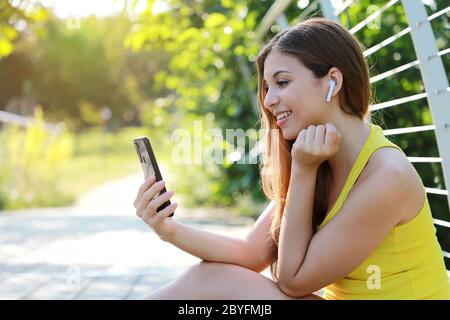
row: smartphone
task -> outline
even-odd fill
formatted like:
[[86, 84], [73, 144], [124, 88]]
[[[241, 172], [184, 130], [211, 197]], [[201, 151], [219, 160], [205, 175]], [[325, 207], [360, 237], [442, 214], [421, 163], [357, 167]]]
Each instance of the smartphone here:
[[[133, 140], [134, 145], [140, 162], [143, 170], [145, 179], [149, 178], [152, 174], [156, 176], [156, 182], [162, 180], [162, 178], [157, 161], [149, 140], [148, 137], [140, 137]], [[157, 212], [162, 210], [171, 204], [170, 199], [160, 206], [157, 210]], [[159, 195], [164, 193], [167, 191], [165, 187], [157, 194]], [[171, 217], [175, 214], [173, 213], [168, 217]]]

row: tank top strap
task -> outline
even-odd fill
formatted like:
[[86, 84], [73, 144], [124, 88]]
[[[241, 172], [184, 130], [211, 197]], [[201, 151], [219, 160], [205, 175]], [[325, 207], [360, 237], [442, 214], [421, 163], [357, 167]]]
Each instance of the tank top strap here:
[[361, 149], [355, 162], [333, 207], [329, 211], [322, 223], [319, 226], [319, 228], [323, 227], [339, 210], [343, 204], [348, 194], [358, 178], [367, 163], [374, 152], [380, 148], [385, 147], [393, 147], [398, 149], [403, 152], [400, 147], [399, 147], [387, 139], [384, 135], [382, 130], [379, 126], [369, 123], [370, 131], [369, 135]]

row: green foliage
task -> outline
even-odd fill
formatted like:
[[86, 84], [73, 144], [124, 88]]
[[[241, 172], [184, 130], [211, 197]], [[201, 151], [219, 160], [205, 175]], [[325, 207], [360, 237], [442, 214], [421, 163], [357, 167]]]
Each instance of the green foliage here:
[[[126, 41], [126, 45], [134, 50], [150, 51], [155, 50], [163, 50], [170, 58], [168, 62], [168, 70], [161, 70], [155, 77], [155, 88], [167, 91], [161, 99], [170, 99], [172, 106], [168, 108], [160, 108], [158, 117], [162, 117], [166, 128], [184, 128], [192, 133], [193, 121], [204, 121], [206, 116], [211, 119], [211, 126], [223, 128], [257, 128], [258, 119], [253, 101], [256, 91], [255, 67], [253, 61], [260, 45], [254, 39], [256, 26], [269, 7], [271, 3], [250, 1], [239, 2], [221, 1], [168, 1], [171, 10], [160, 13], [155, 13], [149, 10], [144, 13]], [[188, 191], [189, 204], [228, 205], [235, 204], [235, 195], [250, 189], [255, 201], [260, 201], [264, 199], [260, 188], [253, 188], [259, 180], [258, 165], [244, 165], [227, 163], [223, 165], [190, 165], [188, 170], [180, 168], [180, 174], [183, 178], [177, 180], [177, 188]], [[242, 76], [242, 68], [248, 69], [248, 78]], [[154, 5], [154, 1], [149, 1], [149, 9]]]
[[153, 95], [153, 74], [165, 67], [164, 58], [159, 59], [160, 54], [156, 52], [147, 53], [141, 52], [132, 53], [124, 48], [123, 41], [133, 25], [127, 17], [122, 15], [104, 18], [88, 17], [80, 19], [77, 25], [67, 19], [59, 19], [48, 12], [48, 20], [28, 25], [26, 34], [18, 41], [12, 54], [0, 61], [0, 81], [6, 85], [0, 87], [0, 105], [5, 106], [11, 99], [22, 97], [42, 105], [50, 121], [64, 121], [71, 130], [81, 130], [86, 127], [98, 125], [101, 121], [101, 110], [106, 107], [111, 110], [111, 117], [108, 121], [108, 126], [112, 128], [139, 123], [138, 115], [141, 105], [146, 103]]
[[[162, 12], [152, 12], [153, 1], [149, 1], [149, 10], [144, 13], [126, 41], [126, 45], [134, 50], [146, 51], [161, 50], [169, 55], [168, 70], [162, 70], [155, 75], [155, 87], [166, 91], [164, 96], [171, 97], [172, 108], [162, 108], [154, 119], [165, 119], [166, 128], [192, 128], [192, 122], [209, 114], [214, 116], [214, 125], [224, 128], [255, 128], [258, 119], [251, 98], [256, 95], [256, 72], [253, 60], [260, 47], [254, 38], [256, 28], [262, 17], [267, 11], [269, 2], [243, 1], [231, 5], [229, 1], [187, 1], [168, 0], [170, 10]], [[249, 190], [256, 202], [263, 200], [261, 188], [255, 188], [260, 179], [255, 165], [223, 165], [206, 179], [204, 173], [201, 180], [209, 187], [209, 197], [191, 192], [194, 201], [228, 205], [235, 202], [235, 195]], [[380, 18], [355, 34], [365, 49], [369, 48], [407, 27], [407, 20], [400, 2], [382, 13]], [[432, 123], [431, 115], [424, 99], [393, 108], [375, 112], [372, 117], [374, 122], [386, 128], [394, 128]], [[423, 92], [423, 86], [418, 68], [413, 68], [373, 84], [374, 103], [394, 99]], [[372, 76], [391, 69], [416, 59], [411, 39], [408, 34], [368, 58]], [[437, 149], [432, 133], [395, 136], [390, 138], [404, 149], [409, 156], [437, 156]], [[342, 24], [350, 29], [380, 7], [367, 0], [355, 1], [340, 17]], [[445, 15], [433, 22], [440, 48], [448, 48], [448, 17]], [[431, 180], [432, 187], [444, 187], [441, 170], [429, 167], [425, 170], [418, 168], [425, 181]], [[285, 13], [291, 25], [295, 24], [299, 12], [294, 3]], [[279, 30], [274, 25], [265, 36], [266, 41]], [[242, 64], [250, 70], [250, 77], [243, 77]], [[188, 190], [190, 182], [196, 181], [196, 177], [190, 177], [182, 188]], [[437, 6], [433, 11], [441, 10], [445, 5], [443, 1], [437, 1]], [[438, 212], [448, 212], [445, 207], [439, 207]], [[199, 172], [210, 172], [205, 168], [198, 168]], [[314, 16], [320, 16], [320, 12], [313, 12]]]
[[32, 5], [28, 5], [27, 10], [13, 6], [10, 1], [4, 0], [0, 2], [0, 59], [5, 56], [9, 55], [14, 50], [14, 42], [19, 36], [18, 26], [23, 26], [28, 23], [36, 23], [45, 20], [47, 17], [46, 10], [39, 5], [34, 4]]
[[[45, 26], [46, 36], [41, 39], [39, 47], [41, 52], [34, 65], [32, 85], [36, 93], [36, 100], [43, 104], [51, 114], [60, 118], [64, 117], [70, 126], [75, 129], [88, 125], [97, 125], [100, 121], [100, 110], [105, 107], [112, 109], [112, 121], [120, 123], [124, 109], [132, 109], [132, 103], [125, 89], [127, 80], [133, 76], [127, 76], [123, 67], [125, 60], [122, 52], [110, 46], [120, 46], [120, 37], [114, 39], [114, 35], [125, 33], [128, 27], [127, 22], [119, 19], [99, 21], [94, 18], [87, 18], [80, 21], [80, 28], [71, 29], [65, 28], [65, 21], [49, 20]], [[115, 24], [115, 31], [105, 40], [106, 29], [111, 28]]]

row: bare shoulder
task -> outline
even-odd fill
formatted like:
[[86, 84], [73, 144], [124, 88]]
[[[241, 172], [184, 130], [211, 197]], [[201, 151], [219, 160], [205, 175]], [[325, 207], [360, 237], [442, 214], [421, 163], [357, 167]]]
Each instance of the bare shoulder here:
[[380, 191], [387, 195], [386, 199], [395, 202], [396, 208], [401, 216], [401, 220], [399, 224], [403, 224], [408, 222], [413, 219], [419, 212], [423, 206], [425, 199], [422, 183], [415, 169], [404, 154], [400, 150], [390, 147], [383, 147], [374, 152], [360, 176], [363, 180], [372, 179], [379, 181]]

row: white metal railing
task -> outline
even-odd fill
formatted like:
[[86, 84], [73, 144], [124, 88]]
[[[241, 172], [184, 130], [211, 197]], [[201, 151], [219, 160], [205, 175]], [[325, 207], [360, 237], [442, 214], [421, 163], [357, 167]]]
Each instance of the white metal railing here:
[[[422, 79], [427, 95], [427, 99], [435, 128], [434, 128], [439, 153], [442, 159], [441, 163], [445, 184], [448, 190], [450, 187], [450, 119], [450, 96], [448, 93], [449, 85], [446, 73], [443, 64], [436, 46], [436, 40], [430, 22], [434, 19], [449, 11], [450, 6], [428, 17], [424, 5], [421, 1], [409, 1], [401, 0], [411, 29], [411, 36], [419, 65]], [[450, 198], [447, 191], [447, 200], [450, 207]]]
[[[411, 26], [409, 26], [396, 34], [384, 40], [368, 49], [364, 51], [364, 56], [367, 57], [374, 53], [380, 49], [388, 45], [398, 39], [411, 32]], [[414, 26], [419, 27], [430, 22], [436, 18], [444, 14], [449, 11], [450, 11], [450, 6], [430, 16], [417, 21], [414, 21]], [[435, 42], [434, 36], [433, 34], [433, 38]], [[423, 4], [419, 3], [421, 4], [423, 8]]]
[[448, 196], [449, 194], [447, 190], [440, 189], [436, 188], [430, 188], [426, 187], [425, 189], [427, 193], [442, 195], [444, 195]]
[[298, 21], [302, 21], [303, 20], [307, 17], [315, 10], [318, 8], [320, 0], [314, 0], [313, 2], [306, 7], [298, 17]]
[[376, 76], [371, 77], [370, 79], [370, 83], [372, 84], [384, 79], [401, 72], [411, 68], [411, 67], [415, 66], [419, 64], [419, 62], [420, 61], [416, 60], [415, 61], [408, 63], [390, 70], [380, 74]]
[[427, 93], [419, 93], [421, 94], [417, 94], [410, 96], [397, 99], [381, 103], [372, 105], [370, 107], [370, 111], [373, 111], [390, 107], [398, 105], [417, 100], [427, 97]]
[[[10, 124], [17, 125], [21, 127], [29, 127], [35, 124], [35, 119], [33, 118], [20, 115], [0, 110], [0, 122]], [[65, 124], [63, 123], [55, 124], [44, 122], [44, 129], [49, 132], [53, 134], [59, 135], [61, 133], [65, 130]]]
[[391, 0], [385, 5], [381, 8], [373, 13], [365, 19], [349, 30], [352, 34], [356, 33], [357, 32], [376, 19], [386, 10], [398, 2], [400, 0]]
[[384, 47], [407, 34], [412, 30], [409, 26], [396, 34], [389, 37], [379, 43], [364, 51], [363, 53], [366, 58], [379, 50]]
[[439, 219], [435, 219], [435, 217], [433, 220], [434, 224], [450, 228], [450, 222], [444, 221]]
[[410, 162], [413, 163], [440, 163], [442, 162], [442, 158], [438, 157], [407, 157]]
[[283, 29], [288, 28], [289, 26], [288, 21], [285, 15], [283, 14], [284, 15], [280, 15], [277, 19], [277, 24]]
[[435, 125], [427, 125], [423, 126], [409, 127], [403, 128], [389, 129], [383, 130], [384, 136], [393, 135], [401, 134], [418, 132], [429, 131], [435, 130]]
[[353, 0], [345, 0], [341, 5], [341, 6], [334, 10], [333, 13], [334, 16], [338, 16], [344, 11], [352, 4]]
[[257, 28], [255, 34], [256, 34], [256, 38], [259, 42], [260, 41], [274, 23], [279, 17], [283, 15], [283, 13], [287, 7], [292, 1], [293, 0], [279, 0], [274, 2], [274, 3], [268, 11]]

